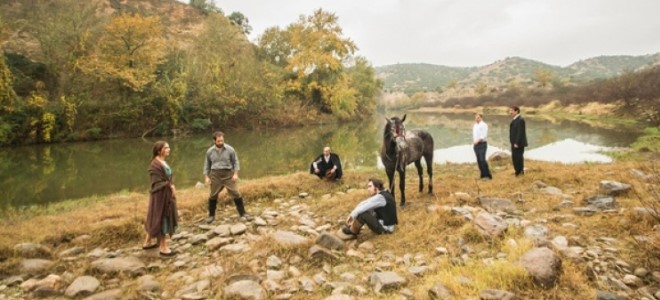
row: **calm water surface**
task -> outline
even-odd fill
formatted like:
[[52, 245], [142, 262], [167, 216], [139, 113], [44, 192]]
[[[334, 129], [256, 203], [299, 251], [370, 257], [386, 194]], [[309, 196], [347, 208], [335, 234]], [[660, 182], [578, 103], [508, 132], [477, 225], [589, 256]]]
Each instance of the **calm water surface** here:
[[[149, 184], [147, 169], [151, 156], [151, 146], [156, 139], [125, 139], [94, 142], [0, 148], [0, 210], [12, 206], [17, 207], [35, 204], [46, 204], [63, 200], [115, 193], [123, 190], [147, 192]], [[240, 178], [247, 179], [286, 174], [307, 169], [309, 164], [325, 145], [329, 145], [341, 156], [345, 169], [377, 166], [384, 125], [384, 116], [378, 116], [369, 122], [290, 129], [243, 131], [226, 131], [225, 141], [236, 149], [241, 163]], [[632, 130], [595, 128], [583, 123], [567, 121], [551, 121], [532, 116], [526, 116], [529, 146], [525, 153], [525, 158], [572, 163], [587, 161], [606, 162], [608, 158], [597, 152], [605, 147], [624, 147], [629, 145], [642, 133]], [[406, 121], [407, 129], [420, 128], [428, 130], [435, 139], [435, 162], [474, 163], [474, 154], [470, 146], [473, 114], [408, 113]], [[173, 150], [167, 162], [173, 167], [176, 186], [185, 189], [204, 179], [202, 174], [205, 150], [213, 144], [209, 134], [167, 140]], [[508, 134], [510, 118], [506, 116], [484, 116], [489, 128], [489, 154], [497, 150], [509, 151]]]

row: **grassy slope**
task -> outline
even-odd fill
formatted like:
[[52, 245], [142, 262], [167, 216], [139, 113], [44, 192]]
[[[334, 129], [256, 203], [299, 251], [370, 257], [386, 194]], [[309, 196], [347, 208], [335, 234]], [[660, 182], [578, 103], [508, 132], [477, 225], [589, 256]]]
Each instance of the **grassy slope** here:
[[[522, 178], [515, 178], [509, 161], [491, 164], [495, 180], [488, 182], [477, 181], [478, 170], [475, 164], [439, 165], [434, 169], [434, 195], [416, 192], [417, 179], [408, 175], [408, 207], [399, 213], [400, 225], [394, 235], [374, 236], [367, 229], [357, 242], [370, 241], [375, 245], [377, 259], [390, 250], [397, 256], [422, 254], [427, 262], [436, 267], [422, 278], [410, 276], [405, 265], [397, 264], [393, 269], [409, 279], [407, 287], [418, 297], [424, 298], [429, 288], [440, 281], [457, 294], [458, 299], [477, 295], [483, 288], [494, 288], [512, 291], [524, 298], [563, 299], [593, 299], [597, 286], [587, 278], [584, 265], [564, 259], [563, 274], [558, 287], [545, 291], [535, 286], [515, 262], [532, 244], [524, 238], [522, 229], [511, 227], [503, 238], [491, 239], [481, 236], [470, 223], [441, 209], [434, 211], [427, 209], [431, 206], [456, 206], [462, 204], [451, 195], [456, 192], [468, 192], [474, 199], [468, 205], [477, 206], [476, 196], [492, 196], [514, 200], [524, 219], [550, 227], [549, 238], [564, 234], [572, 244], [584, 246], [596, 245], [598, 237], [616, 237], [619, 241], [619, 257], [635, 266], [645, 267], [650, 270], [660, 270], [660, 260], [656, 254], [660, 246], [660, 238], [653, 228], [658, 225], [658, 220], [640, 218], [629, 210], [641, 205], [640, 198], [658, 202], [658, 197], [650, 188], [657, 188], [658, 172], [654, 184], [631, 175], [630, 170], [634, 168], [653, 174], [650, 163], [624, 162], [604, 164], [565, 165], [531, 161], [526, 162], [527, 174]], [[92, 235], [87, 251], [97, 247], [121, 248], [140, 245], [143, 236], [142, 225], [147, 202], [146, 194], [133, 193], [86, 199], [81, 208], [71, 204], [59, 204], [46, 209], [11, 214], [0, 219], [0, 270], [11, 270], [19, 262], [10, 249], [19, 242], [42, 242], [60, 251], [72, 247], [67, 241], [82, 234]], [[332, 225], [343, 219], [355, 204], [367, 196], [364, 187], [368, 178], [374, 176], [384, 178], [384, 171], [368, 169], [348, 172], [341, 185], [320, 182], [313, 176], [303, 173], [240, 182], [249, 209], [255, 216], [268, 207], [277, 206], [273, 200], [294, 196], [301, 192], [310, 192], [310, 200], [304, 200], [317, 217]], [[579, 207], [582, 199], [597, 194], [598, 182], [606, 179], [632, 184], [634, 192], [617, 197], [621, 212], [613, 214], [600, 213], [590, 217], [573, 216], [570, 208], [553, 209], [562, 199], [541, 193], [532, 186], [537, 180], [562, 189]], [[281, 249], [266, 240], [258, 241], [247, 254], [217, 260], [229, 275], [246, 269], [252, 259], [263, 261], [273, 253], [284, 259], [295, 255], [306, 256], [307, 248]], [[188, 230], [196, 230], [194, 223], [205, 216], [206, 189], [179, 188], [178, 202], [182, 217], [182, 225]], [[350, 265], [350, 270], [364, 270], [358, 276], [362, 282], [375, 267], [376, 262], [360, 261], [341, 252], [342, 261]], [[463, 266], [452, 266], [449, 258], [461, 255], [459, 240], [467, 241], [473, 251], [470, 262]], [[631, 237], [638, 234], [652, 235], [655, 246], [636, 244]], [[504, 260], [490, 265], [484, 264], [478, 255], [493, 257], [500, 252], [508, 254]], [[310, 277], [319, 271], [318, 266], [308, 265], [300, 270]], [[282, 221], [277, 227], [285, 230], [297, 224], [296, 220]], [[447, 247], [450, 256], [437, 256], [436, 247]], [[303, 296], [317, 298], [327, 295], [328, 290], [320, 289], [316, 294]], [[460, 284], [460, 275], [473, 280], [473, 285]], [[167, 269], [155, 273], [157, 278], [166, 278], [170, 273]], [[577, 224], [578, 230], [561, 226], [566, 222]], [[357, 192], [335, 194], [355, 187]], [[325, 193], [334, 193], [329, 199], [320, 200]], [[376, 298], [391, 298], [391, 294], [384, 294]], [[510, 240], [516, 241], [517, 247], [511, 246]], [[232, 205], [226, 211], [233, 214]]]

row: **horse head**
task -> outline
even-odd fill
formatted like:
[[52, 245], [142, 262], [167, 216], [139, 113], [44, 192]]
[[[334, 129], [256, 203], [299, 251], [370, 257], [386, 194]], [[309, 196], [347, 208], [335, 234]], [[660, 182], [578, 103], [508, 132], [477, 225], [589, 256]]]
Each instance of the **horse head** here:
[[407, 115], [405, 113], [404, 115], [400, 120], [397, 116], [390, 118], [385, 118], [387, 122], [385, 129], [385, 136], [389, 135], [390, 139], [391, 140], [395, 140], [400, 137], [405, 137], [405, 127], [403, 123], [405, 120]]

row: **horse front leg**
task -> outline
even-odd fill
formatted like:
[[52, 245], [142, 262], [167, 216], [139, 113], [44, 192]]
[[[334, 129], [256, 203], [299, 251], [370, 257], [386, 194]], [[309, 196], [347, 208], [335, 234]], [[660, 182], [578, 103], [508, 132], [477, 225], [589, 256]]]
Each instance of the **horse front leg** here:
[[421, 157], [420, 159], [414, 162], [416, 167], [419, 179], [419, 192], [422, 192], [423, 190], [423, 170], [421, 164]]
[[388, 179], [389, 183], [388, 187], [393, 197], [395, 197], [394, 178], [395, 172], [395, 168], [393, 167], [391, 168], [386, 168], [386, 172]]
[[400, 205], [402, 208], [405, 207], [405, 200], [406, 202], [405, 195], [405, 171], [403, 172], [399, 171], [400, 178], [399, 189], [400, 187], [401, 197]]

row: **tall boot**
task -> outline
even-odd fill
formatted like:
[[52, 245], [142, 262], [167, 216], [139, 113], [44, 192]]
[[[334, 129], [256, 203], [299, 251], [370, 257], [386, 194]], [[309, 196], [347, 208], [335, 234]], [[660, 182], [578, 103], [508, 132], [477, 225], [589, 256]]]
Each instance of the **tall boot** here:
[[244, 206], [243, 199], [241, 198], [235, 198], [234, 201], [236, 208], [240, 216], [242, 217], [246, 214]]
[[217, 198], [213, 199], [214, 198], [209, 198], [208, 201], [208, 206], [209, 216], [206, 221], [208, 222], [206, 223], [211, 223], [213, 222], [215, 218], [215, 214], [217, 206]]

